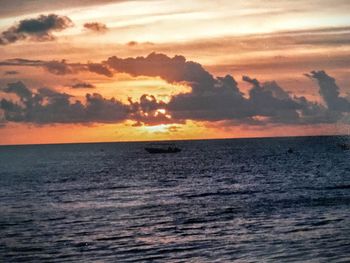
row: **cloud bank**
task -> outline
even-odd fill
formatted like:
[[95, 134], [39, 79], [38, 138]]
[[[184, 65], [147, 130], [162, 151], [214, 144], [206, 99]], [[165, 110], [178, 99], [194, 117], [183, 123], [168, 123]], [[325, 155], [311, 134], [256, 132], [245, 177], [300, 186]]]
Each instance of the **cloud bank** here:
[[[18, 98], [18, 102], [4, 97], [1, 101], [0, 108], [4, 113], [5, 120], [14, 122], [51, 123], [58, 123], [121, 122], [127, 120], [133, 120], [136, 125], [152, 125], [168, 123], [183, 123], [188, 120], [201, 121], [229, 121], [232, 125], [247, 124], [253, 125], [282, 124], [313, 124], [334, 123], [347, 119], [350, 114], [350, 103], [348, 98], [341, 96], [335, 80], [323, 71], [313, 71], [305, 75], [316, 81], [319, 87], [319, 93], [325, 104], [313, 102], [302, 96], [300, 97], [288, 93], [274, 81], [262, 83], [256, 79], [243, 75], [243, 80], [251, 85], [248, 95], [243, 94], [233, 76], [229, 75], [221, 77], [214, 76], [204, 69], [199, 63], [188, 61], [182, 56], [170, 57], [164, 54], [152, 53], [146, 57], [126, 58], [111, 57], [100, 63], [94, 63], [70, 65], [63, 60], [49, 63], [40, 61], [19, 60], [15, 62], [46, 67], [49, 72], [56, 74], [63, 74], [72, 73], [74, 67], [111, 77], [116, 73], [126, 73], [135, 77], [140, 76], [159, 77], [170, 83], [177, 83], [186, 84], [191, 88], [189, 92], [173, 95], [167, 103], [147, 94], [142, 95], [137, 102], [129, 99], [128, 103], [123, 103], [113, 98], [108, 99], [99, 94], [86, 94], [84, 101], [76, 100], [72, 96], [45, 88], [39, 88], [34, 91], [29, 90], [22, 82], [13, 83], [0, 90], [5, 94], [15, 94]], [[89, 88], [83, 81], [73, 88]]]
[[103, 98], [99, 93], [86, 94], [84, 104], [79, 100], [72, 101], [72, 96], [68, 94], [59, 92], [46, 88], [40, 88], [33, 92], [26, 87], [22, 82], [17, 82], [8, 84], [9, 85], [1, 90], [5, 93], [11, 93], [16, 95], [20, 99], [17, 102], [3, 98], [0, 102], [0, 107], [3, 111], [5, 120], [15, 122], [26, 122], [40, 124], [65, 123], [113, 123], [122, 121], [126, 119], [128, 112], [128, 107], [124, 105], [114, 98], [109, 99]]
[[[111, 57], [104, 63], [117, 72], [127, 73], [133, 76], [142, 76], [160, 77], [170, 83], [187, 83], [191, 88], [191, 92], [173, 96], [165, 108], [175, 120], [190, 120], [212, 121], [231, 120], [237, 123], [264, 124], [268, 123], [291, 124], [330, 123], [337, 121], [343, 115], [350, 112], [350, 108], [346, 99], [339, 96], [339, 89], [334, 80], [322, 71], [311, 73], [313, 77], [323, 77], [319, 83], [320, 87], [327, 86], [320, 89], [320, 94], [325, 100], [326, 106], [309, 101], [304, 97], [292, 96], [286, 92], [274, 81], [261, 84], [258, 80], [246, 76], [242, 79], [252, 85], [248, 98], [243, 96], [233, 76], [217, 77], [213, 76], [198, 63], [192, 61], [188, 61], [182, 56], [169, 57], [163, 54], [152, 53], [146, 57], [126, 58]], [[335, 92], [334, 96], [338, 101], [342, 101], [342, 107], [335, 108], [323, 90], [328, 90], [328, 93]]]

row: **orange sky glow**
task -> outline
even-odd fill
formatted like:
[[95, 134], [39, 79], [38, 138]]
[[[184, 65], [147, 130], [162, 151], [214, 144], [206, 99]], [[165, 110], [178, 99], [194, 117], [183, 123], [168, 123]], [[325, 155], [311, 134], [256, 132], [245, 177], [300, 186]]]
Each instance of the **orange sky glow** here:
[[342, 0], [268, 1], [251, 0], [247, 1], [172, 0], [100, 1], [35, 1], [13, 0], [1, 5], [0, 18], [0, 145], [15, 144], [167, 140], [345, 134], [350, 131], [350, 18], [348, 14], [350, 3]]

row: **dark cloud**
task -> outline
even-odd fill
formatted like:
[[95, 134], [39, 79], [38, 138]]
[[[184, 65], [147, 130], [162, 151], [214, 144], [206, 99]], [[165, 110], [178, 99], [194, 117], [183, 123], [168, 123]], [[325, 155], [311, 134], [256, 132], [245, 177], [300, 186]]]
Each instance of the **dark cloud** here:
[[73, 68], [68, 64], [67, 64], [65, 60], [61, 60], [63, 61], [50, 61], [43, 63], [43, 67], [48, 71], [53, 74], [57, 75], [61, 75], [72, 74], [73, 72]]
[[109, 68], [104, 65], [97, 63], [90, 63], [86, 65], [88, 66], [87, 67], [88, 71], [92, 72], [109, 77], [113, 77], [113, 73]]
[[152, 95], [145, 94], [140, 97], [139, 101], [135, 102], [129, 98], [130, 115], [130, 119], [131, 119], [137, 122], [133, 126], [140, 126], [143, 124], [150, 125], [165, 124], [169, 123], [180, 122], [172, 118], [165, 112], [159, 110], [164, 110], [167, 106], [166, 102], [161, 101], [157, 101], [157, 99]]
[[92, 83], [83, 82], [79, 82], [74, 84], [71, 86], [71, 88], [76, 89], [91, 89], [95, 88], [95, 85], [91, 84]]
[[101, 94], [95, 93], [91, 94], [86, 94], [86, 105], [85, 110], [87, 115], [90, 122], [105, 122], [110, 123], [124, 121], [128, 116], [129, 108], [114, 98], [110, 99], [103, 98]]
[[205, 85], [202, 90], [201, 83], [192, 83], [192, 92], [180, 94], [172, 97], [169, 103], [168, 108], [172, 115], [179, 119], [189, 119], [215, 121], [234, 118], [241, 119], [248, 118], [252, 114], [247, 101], [239, 90], [236, 82], [232, 76], [228, 75], [225, 77], [219, 77], [213, 80], [212, 86], [210, 86], [204, 82]]
[[109, 77], [113, 77], [113, 73], [105, 64], [99, 63], [89, 63], [85, 64], [79, 63], [69, 63], [65, 60], [53, 60], [49, 61], [39, 60], [33, 60], [18, 58], [14, 58], [16, 59], [11, 59], [0, 61], [0, 66], [16, 66], [23, 67], [21, 66], [28, 67], [39, 67], [43, 68], [52, 74], [58, 75], [62, 75], [73, 74], [78, 73], [82, 71], [87, 71], [102, 75]]
[[85, 23], [84, 25], [84, 28], [94, 32], [103, 33], [104, 33], [109, 30], [108, 29], [106, 25], [102, 23], [98, 22], [93, 22], [89, 23]]
[[325, 112], [327, 111], [322, 105], [309, 101], [304, 97], [293, 96], [285, 91], [274, 81], [261, 84], [256, 79], [252, 79], [248, 77], [243, 77], [243, 80], [253, 85], [249, 92], [249, 98], [250, 108], [253, 109], [253, 116], [259, 116], [266, 117], [268, 122], [274, 123], [299, 124], [316, 123], [314, 122], [327, 123], [331, 121]]
[[138, 42], [134, 41], [131, 41], [127, 43], [127, 47], [128, 46], [132, 47], [138, 45]]
[[268, 82], [261, 85], [256, 79], [252, 79], [248, 77], [244, 76], [243, 80], [253, 85], [252, 89], [249, 92], [249, 100], [250, 106], [253, 110], [255, 116], [256, 115], [268, 117], [272, 120], [279, 122], [293, 122], [298, 121], [299, 117], [297, 110], [302, 110], [302, 108], [297, 101], [288, 95], [283, 89], [278, 86], [276, 82]]
[[96, 122], [103, 123], [114, 123], [123, 121], [128, 117], [129, 108], [114, 98], [110, 99], [103, 98], [100, 94], [95, 93], [86, 95], [85, 103], [78, 100], [72, 101], [72, 96], [68, 94], [59, 92], [46, 88], [41, 88], [34, 92], [30, 91], [22, 82], [13, 83], [2, 89], [2, 92], [16, 94], [20, 101], [18, 102], [3, 98], [0, 102], [0, 108], [3, 112], [5, 121], [20, 122], [26, 122], [40, 124], [63, 123], [92, 123]]
[[22, 101], [26, 101], [30, 99], [32, 95], [32, 92], [21, 82], [17, 82], [13, 83], [9, 83], [7, 86], [7, 87], [0, 89], [0, 91], [2, 91], [6, 93], [12, 93], [17, 95]]
[[206, 72], [200, 64], [190, 61], [186, 61], [185, 57], [181, 56], [175, 56], [171, 58], [163, 54], [152, 53], [146, 57], [128, 58], [124, 59], [116, 57], [111, 57], [105, 62], [110, 68], [120, 72], [127, 73], [133, 76], [141, 76], [141, 75], [153, 77], [160, 77], [170, 83], [181, 82], [198, 83], [202, 86], [209, 86], [213, 85], [214, 79], [207, 71]]
[[41, 60], [32, 60], [20, 58], [13, 58], [15, 59], [10, 59], [2, 61], [0, 61], [0, 66], [34, 66], [32, 67], [38, 66], [42, 66], [45, 62]]
[[53, 60], [49, 61], [37, 60], [33, 60], [18, 58], [14, 58], [16, 59], [9, 59], [4, 61], [0, 61], [0, 66], [17, 66], [22, 67], [20, 66], [29, 67], [41, 67], [48, 71], [49, 72], [56, 75], [61, 75], [72, 74], [80, 70], [84, 67], [84, 65], [78, 64], [71, 64], [69, 63], [65, 60]]
[[73, 25], [72, 21], [68, 17], [64, 16], [60, 16], [55, 14], [51, 14], [49, 15], [41, 15], [37, 18], [27, 19], [22, 20], [17, 24], [2, 32], [0, 38], [0, 44], [3, 45], [10, 44], [16, 42], [20, 40], [29, 39], [37, 41], [46, 41], [55, 39], [53, 32], [61, 31]]
[[6, 71], [5, 70], [4, 75], [16, 75], [20, 73], [17, 71], [11, 70], [10, 71]]
[[321, 96], [330, 110], [341, 112], [350, 112], [350, 103], [345, 97], [341, 97], [339, 93], [339, 88], [336, 83], [334, 78], [330, 77], [325, 71], [313, 71], [309, 74], [305, 74], [306, 76], [316, 80], [318, 82], [319, 88], [319, 92]]

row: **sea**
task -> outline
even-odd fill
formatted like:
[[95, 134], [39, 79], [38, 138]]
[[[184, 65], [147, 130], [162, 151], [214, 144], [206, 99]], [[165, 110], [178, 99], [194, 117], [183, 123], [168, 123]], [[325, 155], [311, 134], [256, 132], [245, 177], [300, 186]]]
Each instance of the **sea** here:
[[241, 262], [350, 262], [350, 150], [343, 150], [336, 144], [350, 141], [349, 137], [335, 136], [279, 138], [177, 141], [176, 145], [183, 150], [178, 154], [149, 154], [144, 149], [150, 143], [144, 142], [4, 146], [0, 146], [0, 262]]

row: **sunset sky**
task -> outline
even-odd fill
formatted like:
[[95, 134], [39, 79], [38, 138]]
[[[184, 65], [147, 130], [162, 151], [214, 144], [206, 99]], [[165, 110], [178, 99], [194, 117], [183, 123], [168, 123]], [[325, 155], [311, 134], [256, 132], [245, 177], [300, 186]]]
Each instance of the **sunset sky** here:
[[37, 0], [0, 0], [0, 144], [89, 142], [250, 137], [348, 134], [350, 129], [350, 0], [217, 0], [176, 0], [118, 0], [63, 0], [59, 1]]

